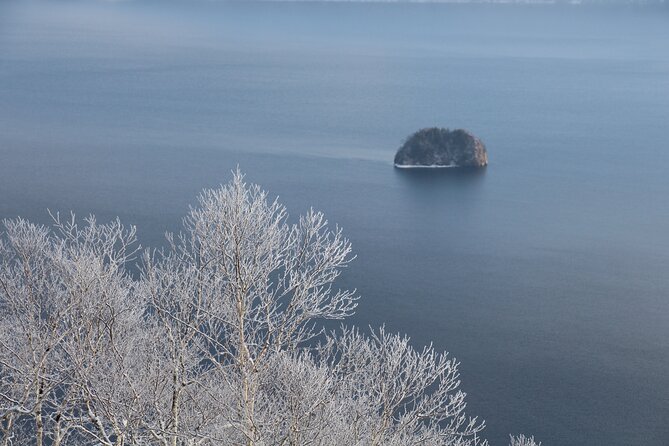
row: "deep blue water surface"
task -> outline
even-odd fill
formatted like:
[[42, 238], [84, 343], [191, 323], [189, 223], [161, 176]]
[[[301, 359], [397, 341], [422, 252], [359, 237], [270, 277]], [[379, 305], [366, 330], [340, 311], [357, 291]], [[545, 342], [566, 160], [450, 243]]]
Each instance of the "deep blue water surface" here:
[[[487, 419], [487, 435], [493, 445], [505, 445], [508, 433], [531, 432], [547, 445], [665, 446], [669, 444], [669, 30], [668, 7], [622, 7], [398, 4], [96, 2], [43, 3], [0, 1], [0, 218], [20, 215], [46, 223], [46, 208], [122, 219], [139, 226], [143, 245], [159, 245], [164, 230], [175, 230], [199, 190], [226, 182], [237, 165], [299, 215], [311, 206], [321, 209], [350, 236], [358, 257], [341, 283], [358, 288], [363, 297], [355, 322], [409, 333], [418, 345], [432, 341], [461, 360], [463, 386], [469, 395], [469, 412]], [[390, 164], [396, 149], [410, 132], [432, 125], [469, 128], [489, 146], [490, 166], [479, 173], [397, 171]]]

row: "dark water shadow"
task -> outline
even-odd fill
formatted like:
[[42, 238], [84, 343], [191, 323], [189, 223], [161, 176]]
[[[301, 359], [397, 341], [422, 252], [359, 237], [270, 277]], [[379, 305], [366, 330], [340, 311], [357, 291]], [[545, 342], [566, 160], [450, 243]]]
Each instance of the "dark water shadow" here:
[[409, 169], [395, 169], [396, 185], [398, 196], [405, 197], [402, 201], [408, 207], [401, 212], [426, 212], [432, 215], [450, 214], [455, 209], [461, 217], [465, 219], [466, 210], [471, 209], [483, 197], [486, 168]]
[[424, 168], [406, 169], [394, 168], [396, 178], [402, 183], [408, 186], [413, 186], [421, 188], [427, 187], [434, 188], [468, 189], [480, 187], [484, 181], [487, 168]]

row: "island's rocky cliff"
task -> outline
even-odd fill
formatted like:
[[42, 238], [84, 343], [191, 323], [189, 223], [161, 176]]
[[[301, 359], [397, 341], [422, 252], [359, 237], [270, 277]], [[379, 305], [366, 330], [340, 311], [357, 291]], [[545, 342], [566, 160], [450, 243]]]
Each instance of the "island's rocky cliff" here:
[[487, 150], [481, 140], [466, 130], [461, 129], [451, 130], [443, 128], [426, 128], [418, 131], [409, 137], [397, 153], [394, 160], [395, 166], [400, 168], [421, 167], [482, 167], [488, 164]]

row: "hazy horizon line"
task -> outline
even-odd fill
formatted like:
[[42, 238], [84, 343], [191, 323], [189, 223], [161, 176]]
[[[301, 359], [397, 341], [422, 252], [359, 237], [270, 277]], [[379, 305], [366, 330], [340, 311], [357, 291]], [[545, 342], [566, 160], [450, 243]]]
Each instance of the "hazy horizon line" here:
[[[656, 4], [660, 5], [669, 4], [669, 0], [202, 0], [208, 2], [228, 2], [235, 3], [254, 2], [258, 3], [269, 2], [278, 3], [282, 2], [289, 3], [293, 2], [308, 3], [433, 3], [456, 4], [539, 4], [552, 5], [556, 4], [565, 5], [582, 5], [580, 4], [594, 5], [619, 4], [617, 5], [630, 4]], [[130, 1], [128, 0], [114, 0], [117, 1]]]

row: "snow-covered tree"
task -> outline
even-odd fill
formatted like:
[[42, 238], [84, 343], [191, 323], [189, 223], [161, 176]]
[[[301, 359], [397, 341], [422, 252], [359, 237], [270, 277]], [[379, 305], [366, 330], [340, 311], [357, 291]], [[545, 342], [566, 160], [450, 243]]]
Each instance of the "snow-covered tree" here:
[[536, 442], [533, 436], [527, 437], [522, 434], [518, 436], [511, 436], [511, 441], [510, 446], [541, 446], [541, 442]]
[[[291, 224], [285, 208], [257, 186], [248, 184], [238, 170], [229, 184], [202, 193], [184, 221], [183, 233], [169, 236], [165, 250], [138, 252], [134, 227], [126, 228], [118, 221], [100, 225], [91, 217], [81, 222], [56, 216], [51, 230], [20, 219], [5, 221], [0, 243], [0, 445], [181, 446], [360, 445], [487, 445], [481, 437], [484, 423], [465, 415], [465, 394], [459, 390], [458, 361], [429, 347], [415, 350], [406, 337], [380, 329], [366, 334], [351, 328], [325, 333], [322, 320], [342, 320], [354, 313], [358, 297], [354, 291], [337, 289], [336, 280], [352, 259], [351, 246], [339, 228], [331, 228], [322, 213], [311, 210]], [[511, 446], [534, 446], [534, 439], [512, 436]]]

